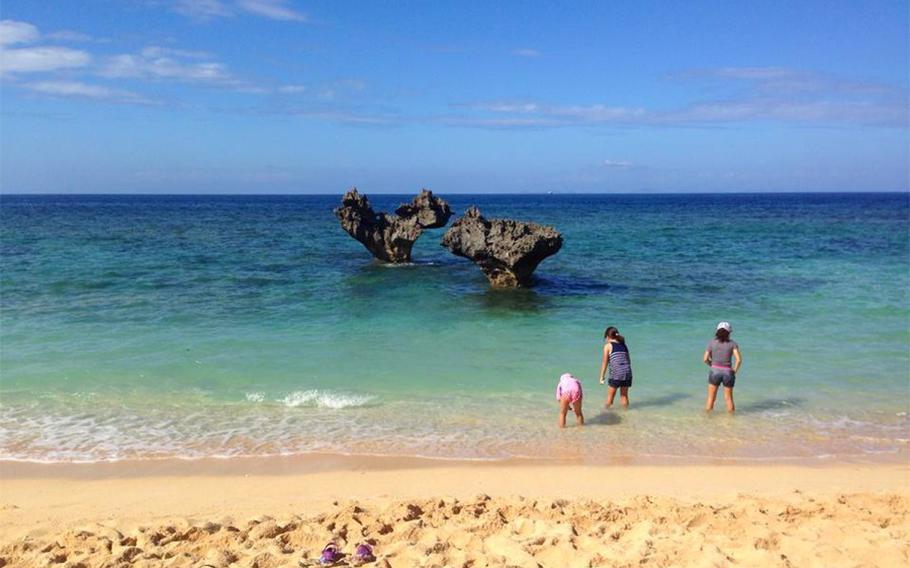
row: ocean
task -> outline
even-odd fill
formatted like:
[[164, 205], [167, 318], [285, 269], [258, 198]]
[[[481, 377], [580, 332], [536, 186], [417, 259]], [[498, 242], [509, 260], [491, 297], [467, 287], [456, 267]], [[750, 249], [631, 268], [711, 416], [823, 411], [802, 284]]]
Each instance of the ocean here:
[[[475, 203], [487, 217], [508, 217], [556, 226], [566, 240], [561, 252], [540, 264], [534, 289], [492, 290], [478, 268], [439, 246], [444, 229], [426, 231], [414, 248], [412, 265], [382, 266], [340, 228], [332, 213], [341, 196], [0, 196], [0, 460], [63, 462], [341, 453], [483, 460], [523, 458], [619, 463], [671, 460], [825, 460], [906, 461], [910, 431], [910, 202], [908, 194], [849, 194], [535, 195], [444, 195], [458, 215]], [[745, 360], [735, 390], [738, 413], [703, 413], [707, 369], [700, 359], [719, 319], [730, 321]], [[597, 383], [604, 327], [616, 325], [627, 340], [635, 370], [630, 409], [603, 410], [605, 388]], [[558, 431], [555, 385], [563, 371], [582, 378], [587, 426]], [[391, 210], [412, 196], [370, 195], [374, 209]]]

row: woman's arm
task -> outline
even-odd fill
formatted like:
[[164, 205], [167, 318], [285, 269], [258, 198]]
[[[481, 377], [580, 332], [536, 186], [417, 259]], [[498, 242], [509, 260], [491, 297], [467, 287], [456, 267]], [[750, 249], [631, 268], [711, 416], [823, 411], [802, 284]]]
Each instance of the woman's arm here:
[[709, 367], [711, 364], [711, 359], [710, 350], [706, 349], [704, 353], [703, 358], [704, 363], [708, 365]]
[[733, 355], [736, 360], [733, 370], [734, 373], [738, 372], [739, 369], [742, 363], [742, 357], [738, 347], [734, 347], [733, 351]]
[[604, 345], [602, 363], [600, 371], [599, 378], [600, 384], [604, 384], [605, 380], [605, 375], [607, 368], [609, 357], [611, 350], [611, 345], [609, 341]]

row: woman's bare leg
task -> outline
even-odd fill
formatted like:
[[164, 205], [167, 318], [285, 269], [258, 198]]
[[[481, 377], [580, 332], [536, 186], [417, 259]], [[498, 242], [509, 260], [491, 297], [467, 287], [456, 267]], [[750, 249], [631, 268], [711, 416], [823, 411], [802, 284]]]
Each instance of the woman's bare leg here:
[[713, 409], [715, 403], [718, 387], [719, 386], [709, 384], [707, 388], [707, 397], [706, 401], [705, 410], [709, 412]]
[[608, 393], [606, 402], [605, 407], [610, 408], [613, 404], [615, 396], [617, 389], [614, 387], [608, 387]]
[[560, 411], [558, 423], [560, 428], [565, 428], [566, 418], [570, 403], [569, 397], [563, 397], [559, 402], [560, 407]]
[[724, 387], [724, 397], [726, 404], [727, 412], [731, 413], [735, 412], [735, 406], [733, 398], [733, 387]]
[[628, 393], [629, 387], [621, 387], [620, 392], [621, 403], [623, 407], [629, 407], [629, 400]]
[[578, 426], [584, 426], [584, 417], [582, 411], [582, 400], [580, 399], [573, 404], [573, 409], [575, 413]]

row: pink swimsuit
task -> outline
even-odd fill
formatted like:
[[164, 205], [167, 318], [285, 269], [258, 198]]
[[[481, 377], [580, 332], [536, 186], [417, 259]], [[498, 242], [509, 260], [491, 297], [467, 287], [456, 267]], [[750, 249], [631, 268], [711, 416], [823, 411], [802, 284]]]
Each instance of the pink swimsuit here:
[[560, 401], [566, 398], [573, 403], [580, 401], [583, 396], [581, 382], [569, 373], [566, 373], [560, 376], [556, 391], [556, 398]]

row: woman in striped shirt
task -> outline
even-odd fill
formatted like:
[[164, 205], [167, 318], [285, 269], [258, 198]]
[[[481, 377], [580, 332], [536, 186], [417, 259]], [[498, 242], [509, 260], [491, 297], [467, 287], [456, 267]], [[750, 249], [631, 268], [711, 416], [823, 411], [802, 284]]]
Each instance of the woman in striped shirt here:
[[605, 408], [610, 408], [613, 403], [617, 389], [620, 391], [620, 399], [623, 407], [629, 407], [629, 400], [628, 391], [632, 383], [632, 372], [630, 355], [623, 336], [619, 334], [617, 327], [610, 326], [606, 330], [604, 335], [606, 342], [604, 346], [602, 364], [600, 372], [600, 383], [604, 384], [606, 371], [609, 366], [609, 386]]

